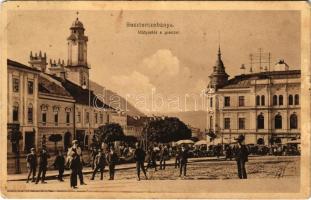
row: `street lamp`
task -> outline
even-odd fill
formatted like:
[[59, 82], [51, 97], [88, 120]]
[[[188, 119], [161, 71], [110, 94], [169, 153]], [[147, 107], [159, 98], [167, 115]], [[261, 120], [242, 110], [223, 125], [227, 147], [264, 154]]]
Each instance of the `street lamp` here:
[[[88, 122], [88, 134], [90, 134], [90, 124], [91, 118], [90, 120], [91, 116], [90, 118], [91, 114], [90, 116], [91, 112], [90, 99], [90, 89], [88, 88], [89, 86], [89, 77], [88, 80], [88, 85], [86, 85], [85, 81], [83, 85], [82, 86], [82, 87], [84, 90], [88, 89], [88, 109], [89, 107], [88, 111], [89, 109]], [[83, 145], [84, 148], [85, 146], [86, 134], [84, 134]]]

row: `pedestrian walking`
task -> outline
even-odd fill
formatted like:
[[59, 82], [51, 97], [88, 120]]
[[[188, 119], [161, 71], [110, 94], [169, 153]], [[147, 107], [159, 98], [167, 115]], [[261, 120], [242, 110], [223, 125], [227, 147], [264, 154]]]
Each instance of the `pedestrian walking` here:
[[165, 170], [166, 166], [166, 160], [168, 159], [169, 151], [168, 153], [168, 148], [165, 146], [161, 148], [160, 151], [160, 170]]
[[109, 180], [114, 180], [115, 170], [115, 166], [118, 161], [118, 157], [113, 147], [112, 148], [111, 146], [110, 151], [108, 154], [107, 159], [109, 167], [109, 172], [110, 176]]
[[138, 143], [136, 143], [136, 149], [134, 153], [134, 159], [136, 162], [137, 178], [138, 181], [140, 181], [140, 170], [142, 170], [145, 176], [146, 180], [149, 178], [147, 177], [144, 165], [145, 157], [145, 151], [141, 148], [140, 148]]
[[180, 158], [181, 148], [179, 147], [176, 148], [175, 159], [175, 168], [179, 168], [180, 166]]
[[101, 149], [96, 156], [95, 158], [93, 174], [92, 175], [91, 180], [94, 180], [96, 174], [99, 169], [101, 176], [101, 178], [99, 179], [103, 180], [103, 173], [105, 168], [106, 162], [106, 156], [102, 151]]
[[247, 175], [246, 171], [245, 164], [248, 160], [248, 152], [247, 148], [244, 143], [245, 137], [242, 135], [239, 136], [239, 137], [234, 140], [237, 140], [237, 146], [235, 150], [236, 152], [235, 156], [236, 156], [237, 165], [238, 173], [238, 177], [241, 179], [247, 179]]
[[180, 172], [179, 177], [181, 177], [183, 173], [183, 176], [186, 176], [187, 167], [188, 157], [188, 150], [184, 147], [186, 146], [182, 146], [181, 148], [180, 157], [179, 155], [180, 161], [179, 159], [180, 167]]
[[43, 147], [43, 148], [40, 153], [39, 158], [39, 169], [36, 181], [35, 183], [36, 183], [37, 185], [41, 178], [41, 183], [48, 183], [46, 182], [45, 181], [45, 177], [47, 169], [48, 162], [48, 158], [50, 157], [47, 151], [46, 147]]
[[80, 158], [78, 157], [77, 153], [73, 152], [72, 153], [69, 159], [69, 168], [71, 169], [70, 180], [70, 187], [74, 189], [78, 188], [77, 187], [77, 179], [80, 162]]
[[98, 149], [96, 147], [92, 147], [91, 155], [92, 159], [91, 167], [93, 171], [95, 167], [95, 158], [98, 153]]
[[57, 169], [59, 173], [58, 176], [58, 180], [62, 182], [64, 181], [63, 179], [63, 175], [65, 168], [65, 159], [61, 150], [60, 151], [59, 149], [58, 154], [55, 159], [53, 166], [56, 168], [54, 169]]
[[31, 148], [31, 153], [29, 153], [26, 157], [28, 172], [27, 183], [28, 183], [31, 176], [32, 174], [32, 182], [35, 182], [35, 177], [37, 165], [37, 156], [35, 152], [35, 148]]
[[83, 170], [83, 162], [82, 151], [78, 144], [78, 141], [77, 140], [73, 140], [72, 142], [73, 144], [71, 148], [69, 149], [68, 150], [67, 156], [71, 156], [74, 153], [76, 153], [78, 158], [80, 159], [79, 167], [78, 172], [79, 179], [80, 181], [80, 185], [86, 185], [86, 183], [84, 182], [82, 170]]
[[148, 160], [147, 164], [146, 171], [150, 168], [154, 168], [155, 170], [156, 171], [157, 171], [156, 156], [157, 156], [155, 148], [154, 148], [151, 146], [148, 151]]

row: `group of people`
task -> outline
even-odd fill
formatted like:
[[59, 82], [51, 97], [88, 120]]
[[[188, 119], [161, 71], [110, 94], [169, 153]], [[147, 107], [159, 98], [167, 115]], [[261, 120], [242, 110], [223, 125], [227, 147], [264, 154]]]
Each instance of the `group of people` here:
[[[62, 151], [59, 150], [53, 164], [56, 169], [58, 169], [58, 180], [63, 182], [63, 174], [66, 166], [71, 169], [70, 180], [70, 185], [73, 189], [77, 188], [78, 176], [80, 181], [80, 185], [87, 185], [84, 181], [82, 170], [83, 170], [83, 162], [82, 151], [78, 144], [78, 140], [74, 140], [72, 147], [68, 149], [67, 157], [64, 156]], [[167, 146], [154, 147], [150, 147], [147, 152], [136, 142], [134, 154], [134, 159], [136, 163], [137, 180], [140, 181], [141, 177], [140, 175], [142, 170], [146, 180], [148, 179], [147, 172], [149, 168], [154, 168], [157, 172], [157, 163], [158, 157], [160, 162], [160, 170], [165, 170], [166, 166], [166, 162], [169, 158], [169, 152]], [[109, 180], [114, 180], [115, 172], [115, 167], [118, 162], [118, 156], [113, 146], [99, 149], [93, 156], [92, 169], [94, 169], [90, 180], [94, 180], [98, 170], [100, 173], [100, 179], [103, 180], [103, 175], [105, 167], [108, 165], [109, 171]], [[31, 149], [31, 153], [26, 156], [28, 171], [27, 184], [32, 176], [32, 182], [38, 183], [41, 179], [41, 183], [45, 183], [45, 177], [48, 165], [48, 159], [50, 156], [45, 146], [44, 146], [39, 154], [39, 163], [37, 163], [37, 156], [34, 148]], [[235, 156], [237, 164], [238, 173], [238, 177], [242, 179], [247, 179], [245, 164], [248, 160], [248, 150], [244, 143], [244, 136], [240, 135], [237, 139], [237, 145], [235, 149]], [[175, 168], [179, 168], [179, 176], [186, 176], [187, 172], [187, 166], [189, 153], [186, 145], [182, 145], [176, 150]], [[37, 176], [36, 175], [37, 166], [39, 168]], [[145, 168], [145, 161], [147, 157], [147, 164]]]

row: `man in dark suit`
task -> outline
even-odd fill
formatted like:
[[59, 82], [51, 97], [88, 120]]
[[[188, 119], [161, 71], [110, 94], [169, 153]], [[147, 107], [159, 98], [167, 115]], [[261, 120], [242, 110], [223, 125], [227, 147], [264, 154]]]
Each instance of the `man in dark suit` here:
[[238, 173], [238, 177], [241, 179], [247, 179], [247, 175], [245, 167], [245, 162], [249, 161], [248, 160], [248, 150], [244, 143], [245, 138], [244, 135], [240, 135], [239, 137], [234, 140], [237, 140], [237, 146], [235, 150], [235, 154], [237, 163]]
[[[47, 169], [48, 162], [48, 158], [50, 157], [45, 146], [43, 146], [43, 150], [42, 148], [40, 155], [39, 156], [39, 169], [36, 181], [36, 183], [37, 185], [40, 179], [41, 179], [41, 184], [42, 183], [46, 183], [45, 180], [45, 176]], [[41, 178], [41, 174], [42, 174], [42, 178]]]
[[140, 169], [142, 170], [145, 176], [146, 180], [149, 178], [147, 177], [144, 165], [145, 157], [145, 151], [141, 148], [139, 147], [139, 143], [136, 143], [136, 149], [134, 153], [134, 159], [136, 162], [137, 178], [138, 181], [140, 181]]
[[35, 149], [33, 148], [31, 148], [31, 153], [28, 154], [26, 158], [27, 164], [27, 166], [29, 170], [27, 181], [28, 184], [31, 175], [32, 173], [32, 182], [35, 182], [35, 178], [37, 163], [37, 156], [35, 152]]
[[179, 175], [181, 178], [183, 172], [183, 176], [186, 176], [187, 167], [188, 157], [188, 151], [185, 146], [182, 146], [181, 151], [179, 156], [180, 160], [179, 162], [180, 164], [180, 175]]
[[70, 186], [74, 189], [78, 188], [77, 187], [77, 181], [78, 171], [80, 167], [80, 162], [81, 162], [79, 157], [78, 156], [76, 152], [75, 154], [74, 150], [68, 160], [69, 162], [69, 168], [71, 169], [70, 180]]
[[57, 155], [53, 164], [56, 170], [57, 168], [59, 172], [58, 179], [59, 181], [63, 182], [63, 175], [65, 168], [65, 159], [63, 155], [62, 151], [58, 151], [58, 155]]
[[168, 153], [169, 155], [168, 148], [165, 146], [161, 148], [160, 151], [160, 170], [165, 170], [166, 166], [166, 161], [168, 158]]
[[82, 171], [83, 169], [83, 162], [82, 149], [81, 149], [77, 140], [73, 140], [72, 143], [73, 144], [71, 148], [68, 149], [67, 156], [69, 156], [69, 157], [74, 153], [76, 153], [78, 157], [80, 160], [79, 168], [78, 169], [78, 174], [80, 182], [80, 185], [86, 185], [86, 182], [85, 184]]
[[94, 169], [91, 179], [92, 180], [94, 180], [96, 174], [98, 170], [100, 170], [101, 176], [101, 180], [103, 180], [103, 173], [105, 168], [106, 162], [106, 156], [102, 151], [101, 149], [95, 157], [94, 168]]
[[108, 154], [107, 159], [109, 167], [109, 172], [110, 176], [109, 180], [114, 180], [115, 170], [115, 166], [118, 161], [118, 157], [113, 147], [112, 148], [111, 146], [110, 151]]
[[157, 171], [157, 167], [156, 158], [157, 154], [156, 156], [156, 152], [153, 146], [150, 146], [148, 152], [148, 157], [147, 161], [148, 161], [146, 169], [147, 172], [149, 168], [155, 168], [155, 171]]

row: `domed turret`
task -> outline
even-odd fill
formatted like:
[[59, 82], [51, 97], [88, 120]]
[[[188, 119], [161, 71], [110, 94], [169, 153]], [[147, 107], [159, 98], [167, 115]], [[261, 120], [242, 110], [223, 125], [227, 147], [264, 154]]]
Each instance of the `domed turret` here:
[[80, 19], [76, 18], [75, 22], [74, 20], [70, 29], [83, 29], [84, 31], [84, 27], [82, 22], [78, 20]]

